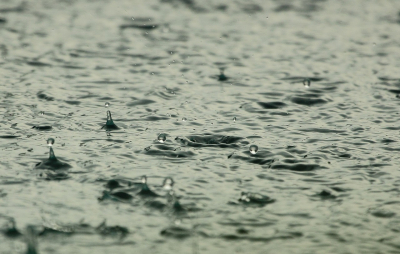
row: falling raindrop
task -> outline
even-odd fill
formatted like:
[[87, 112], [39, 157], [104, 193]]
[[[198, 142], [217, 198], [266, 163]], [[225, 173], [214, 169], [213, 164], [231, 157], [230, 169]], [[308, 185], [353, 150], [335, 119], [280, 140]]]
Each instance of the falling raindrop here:
[[254, 155], [258, 152], [258, 146], [254, 145], [251, 145], [249, 148], [250, 153]]
[[311, 80], [307, 78], [308, 79], [304, 79], [303, 82], [304, 87], [309, 88], [311, 83]]
[[172, 178], [170, 177], [168, 177], [164, 179], [163, 184], [163, 188], [166, 190], [172, 190], [172, 188], [174, 184], [174, 182]]
[[53, 145], [55, 141], [53, 138], [49, 138], [47, 141], [47, 145], [49, 146], [53, 146]]
[[160, 135], [159, 133], [158, 140], [160, 143], [164, 143], [166, 141], [167, 135], [163, 133], [161, 133]]

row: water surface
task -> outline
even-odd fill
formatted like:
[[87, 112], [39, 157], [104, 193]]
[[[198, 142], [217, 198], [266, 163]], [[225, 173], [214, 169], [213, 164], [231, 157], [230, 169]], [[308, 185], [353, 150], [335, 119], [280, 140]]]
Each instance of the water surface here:
[[[32, 1], [3, 0], [0, 4], [0, 111], [2, 118], [0, 140], [0, 253], [26, 253], [28, 243], [40, 253], [258, 253], [396, 253], [400, 252], [399, 185], [399, 140], [400, 48], [400, 5], [396, 0], [372, 1], [295, 0], [289, 1], [222, 1], [166, 0]], [[53, 148], [58, 160], [72, 167], [65, 169], [45, 169], [35, 166], [49, 158], [46, 139], [55, 138]], [[165, 177], [173, 178], [173, 195], [162, 187]], [[105, 129], [108, 109], [117, 128]], [[147, 186], [151, 192], [142, 192], [142, 175], [147, 175]], [[249, 153], [250, 145], [258, 146], [257, 154]]]

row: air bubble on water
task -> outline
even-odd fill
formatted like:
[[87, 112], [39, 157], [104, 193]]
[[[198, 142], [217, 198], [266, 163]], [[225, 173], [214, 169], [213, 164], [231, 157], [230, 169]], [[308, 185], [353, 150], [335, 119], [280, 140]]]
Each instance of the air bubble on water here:
[[236, 117], [233, 117], [233, 121], [236, 122]]
[[163, 143], [166, 141], [167, 135], [163, 133], [159, 134], [158, 138], [158, 142]]
[[110, 105], [110, 103], [108, 102], [107, 103], [106, 101], [105, 106], [107, 109]]
[[182, 120], [183, 122], [187, 121], [187, 118], [183, 117]]
[[311, 83], [311, 80], [307, 78], [308, 79], [304, 79], [303, 82], [304, 87], [309, 88]]
[[47, 141], [47, 145], [49, 146], [53, 146], [53, 145], [55, 142], [56, 141], [52, 138], [49, 138]]
[[173, 184], [174, 186], [174, 182], [172, 178], [170, 177], [166, 177], [163, 182], [163, 188], [166, 190], [172, 190]]
[[249, 148], [250, 153], [254, 155], [258, 152], [258, 146], [256, 145], [251, 145]]

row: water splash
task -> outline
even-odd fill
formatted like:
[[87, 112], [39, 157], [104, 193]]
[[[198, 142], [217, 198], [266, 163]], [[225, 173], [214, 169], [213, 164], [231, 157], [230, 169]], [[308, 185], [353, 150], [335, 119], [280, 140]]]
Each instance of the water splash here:
[[56, 141], [52, 138], [50, 138], [47, 140], [47, 144], [49, 147], [49, 155], [48, 159], [41, 162], [36, 165], [36, 168], [41, 169], [47, 169], [54, 170], [67, 169], [72, 167], [68, 164], [61, 161], [57, 159], [54, 152], [53, 147], [52, 147], [55, 142]]
[[221, 68], [220, 73], [220, 75], [218, 77], [218, 81], [224, 81], [228, 80], [228, 77], [225, 75], [223, 70]]
[[149, 197], [157, 197], [160, 195], [158, 195], [152, 191], [150, 189], [147, 184], [147, 178], [146, 176], [142, 176], [141, 180], [142, 184], [142, 186], [140, 192], [139, 191], [138, 195]]
[[117, 130], [120, 128], [114, 124], [111, 114], [111, 113], [108, 109], [107, 114], [107, 120], [106, 124], [101, 128], [107, 130], [105, 131]]

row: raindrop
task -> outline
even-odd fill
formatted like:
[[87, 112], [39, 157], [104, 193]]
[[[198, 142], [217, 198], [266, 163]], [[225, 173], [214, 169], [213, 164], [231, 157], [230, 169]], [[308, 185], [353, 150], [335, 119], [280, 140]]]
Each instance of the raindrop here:
[[160, 135], [159, 133], [158, 140], [160, 143], [164, 143], [166, 141], [167, 135], [163, 133], [161, 133]]
[[163, 188], [166, 190], [172, 190], [172, 188], [174, 184], [174, 182], [172, 178], [170, 177], [168, 177], [164, 179], [163, 184]]
[[55, 141], [53, 138], [49, 138], [47, 141], [47, 145], [49, 146], [53, 146], [53, 145]]
[[233, 121], [236, 122], [236, 117], [233, 117]]
[[250, 153], [254, 155], [258, 152], [258, 146], [254, 145], [251, 145], [249, 148]]
[[106, 101], [105, 106], [107, 109], [110, 105], [110, 103], [108, 102], [107, 103]]
[[183, 117], [182, 120], [183, 122], [187, 121], [187, 118]]
[[303, 82], [304, 87], [309, 88], [311, 83], [311, 80], [307, 78], [308, 79], [304, 79]]

